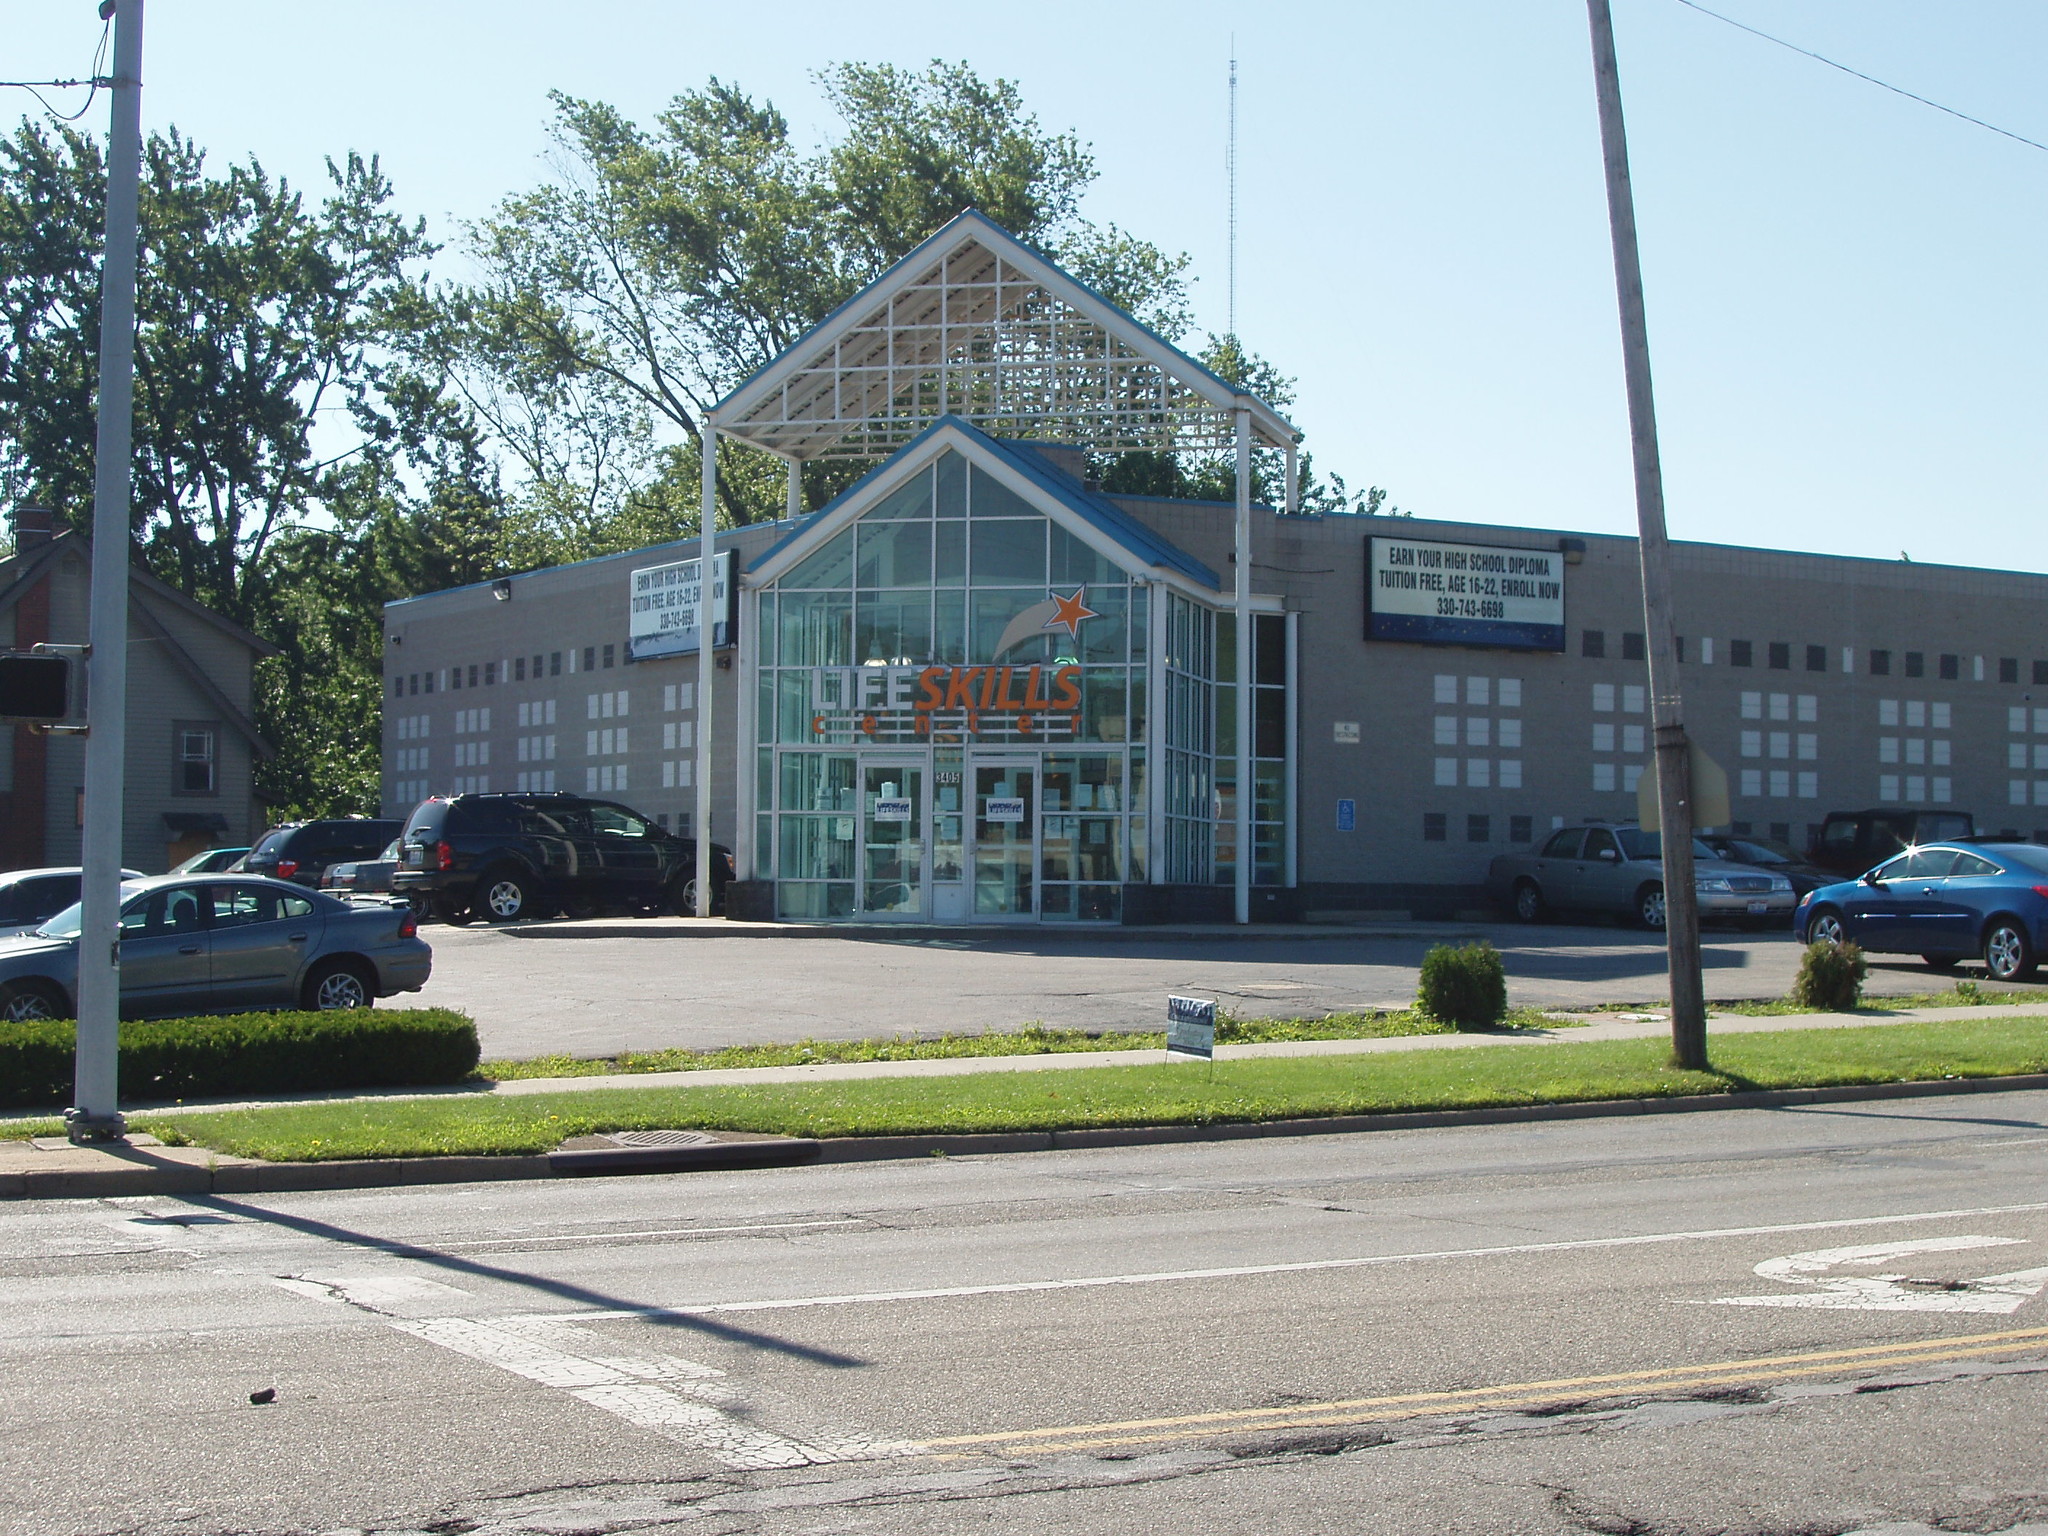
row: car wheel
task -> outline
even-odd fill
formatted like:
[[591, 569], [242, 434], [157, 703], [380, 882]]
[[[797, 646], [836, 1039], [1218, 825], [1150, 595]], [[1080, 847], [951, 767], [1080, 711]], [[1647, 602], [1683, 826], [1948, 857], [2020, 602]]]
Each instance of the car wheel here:
[[372, 1007], [375, 999], [374, 988], [359, 966], [347, 960], [329, 960], [317, 965], [307, 979], [302, 990], [302, 1002], [305, 1009], [321, 1011]]
[[1665, 893], [1661, 883], [1644, 886], [1636, 895], [1634, 907], [1634, 915], [1643, 928], [1657, 931], [1665, 930], [1667, 919]]
[[1539, 923], [1546, 917], [1546, 904], [1539, 888], [1534, 881], [1524, 880], [1517, 883], [1513, 892], [1513, 913], [1519, 921], [1526, 923]]
[[1983, 955], [1987, 970], [1993, 979], [2007, 982], [2023, 978], [2033, 970], [2035, 962], [2030, 943], [2022, 927], [2012, 919], [1997, 919], [1991, 925], [1985, 935]]
[[71, 1017], [71, 1011], [64, 999], [52, 986], [34, 981], [25, 981], [0, 987], [0, 1020], [15, 1022], [65, 1019]]
[[1959, 964], [1961, 957], [1949, 955], [1937, 955], [1929, 954], [1921, 956], [1922, 963], [1934, 971], [1947, 972], [1955, 970]]
[[481, 883], [475, 909], [489, 920], [502, 922], [532, 916], [535, 904], [531, 884], [525, 876], [510, 871], [489, 876]]
[[1847, 935], [1839, 914], [1831, 909], [1823, 909], [1813, 915], [1808, 924], [1807, 937], [1808, 944], [1823, 943], [1833, 947], [1838, 947], [1847, 941]]

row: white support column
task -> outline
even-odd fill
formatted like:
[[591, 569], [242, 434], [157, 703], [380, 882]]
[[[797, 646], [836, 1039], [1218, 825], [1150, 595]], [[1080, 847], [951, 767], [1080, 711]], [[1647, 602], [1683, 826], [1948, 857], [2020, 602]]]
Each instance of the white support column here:
[[[735, 879], [750, 880], [756, 877], [755, 852], [759, 731], [757, 725], [758, 649], [741, 638], [758, 633], [759, 594], [742, 586], [737, 593], [737, 628], [734, 653], [738, 686], [735, 729], [736, 793], [736, 826], [732, 845], [735, 862]], [[740, 580], [736, 569], [733, 581]]]
[[1285, 446], [1285, 475], [1284, 510], [1289, 516], [1299, 512], [1299, 483], [1298, 444], [1290, 440]]
[[1234, 912], [1236, 923], [1249, 924], [1252, 865], [1252, 730], [1253, 726], [1251, 577], [1252, 559], [1251, 514], [1252, 445], [1249, 409], [1241, 406], [1235, 409], [1236, 468], [1235, 565], [1234, 569], [1236, 746]]
[[803, 499], [801, 473], [801, 461], [792, 458], [787, 465], [787, 483], [786, 516], [792, 519], [799, 517], [803, 514]]
[[1286, 655], [1286, 703], [1285, 708], [1286, 752], [1284, 858], [1285, 864], [1284, 883], [1290, 890], [1298, 886], [1298, 852], [1300, 843], [1299, 770], [1300, 755], [1299, 718], [1300, 671], [1299, 664], [1299, 612], [1290, 611], [1285, 615]]
[[1147, 884], [1169, 883], [1165, 867], [1166, 841], [1165, 817], [1167, 780], [1168, 716], [1167, 647], [1169, 588], [1163, 580], [1149, 582], [1147, 661], [1148, 684], [1146, 784], [1147, 851]]
[[712, 878], [711, 874], [713, 738], [715, 691], [715, 624], [714, 607], [717, 450], [718, 430], [706, 423], [700, 437], [702, 467], [701, 484], [699, 638], [697, 678], [695, 765], [696, 791], [694, 823], [696, 899], [695, 916], [710, 917], [712, 909]]

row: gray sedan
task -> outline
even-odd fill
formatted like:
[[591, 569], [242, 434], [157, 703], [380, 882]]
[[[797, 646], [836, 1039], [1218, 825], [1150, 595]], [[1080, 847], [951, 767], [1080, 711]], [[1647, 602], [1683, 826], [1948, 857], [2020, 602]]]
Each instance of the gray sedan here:
[[[421, 989], [431, 972], [431, 948], [417, 936], [416, 918], [405, 905], [347, 904], [286, 882], [247, 876], [165, 876], [123, 882], [120, 926], [122, 1014], [137, 1017], [279, 1008], [331, 1009], [370, 1006], [376, 998]], [[80, 908], [75, 904], [27, 935], [0, 941], [0, 1018], [13, 1020], [74, 1016]]]
[[[1630, 825], [1562, 827], [1531, 852], [1498, 856], [1489, 867], [1489, 893], [1524, 922], [1540, 922], [1553, 908], [1614, 913], [1654, 930], [1665, 927], [1665, 898], [1660, 836]], [[1730, 918], [1760, 926], [1788, 920], [1797, 898], [1786, 877], [1721, 859], [1697, 839], [1694, 843], [1696, 897], [1702, 918]]]

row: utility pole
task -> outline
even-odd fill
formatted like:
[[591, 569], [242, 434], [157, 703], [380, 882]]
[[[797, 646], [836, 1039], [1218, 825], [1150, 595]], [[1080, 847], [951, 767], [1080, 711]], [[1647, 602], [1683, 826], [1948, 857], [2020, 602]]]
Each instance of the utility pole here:
[[143, 0], [103, 0], [101, 15], [113, 19], [114, 41], [102, 282], [90, 614], [80, 933], [79, 937], [74, 1105], [64, 1117], [73, 1142], [116, 1140], [126, 1133], [118, 1107], [118, 1025], [121, 991], [118, 930], [125, 800], [124, 769], [127, 679], [127, 618], [131, 554], [130, 499], [135, 276], [137, 239]]
[[1661, 836], [1674, 1063], [1696, 1071], [1707, 1067], [1706, 1022], [1692, 844], [1694, 830], [1689, 741], [1684, 727], [1672, 598], [1672, 583], [1639, 252], [1609, 0], [1588, 0], [1589, 14], [1632, 439]]

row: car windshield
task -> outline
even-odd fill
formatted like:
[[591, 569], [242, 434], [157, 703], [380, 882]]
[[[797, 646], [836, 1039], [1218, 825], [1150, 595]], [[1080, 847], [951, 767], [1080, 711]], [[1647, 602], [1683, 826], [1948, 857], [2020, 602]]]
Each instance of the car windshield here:
[[1788, 846], [1771, 841], [1738, 838], [1726, 840], [1727, 857], [1736, 861], [1756, 865], [1782, 864], [1796, 862], [1797, 856]]
[[[43, 923], [35, 932], [41, 936], [55, 938], [77, 938], [82, 930], [82, 902], [70, 905]], [[123, 903], [137, 888], [131, 884], [124, 883], [121, 888]]]
[[[1661, 858], [1661, 834], [1634, 828], [1617, 828], [1614, 834], [1620, 843], [1626, 856], [1631, 860], [1657, 860]], [[1713, 850], [1694, 838], [1693, 847], [1695, 859], [1713, 860], [1719, 857]]]

